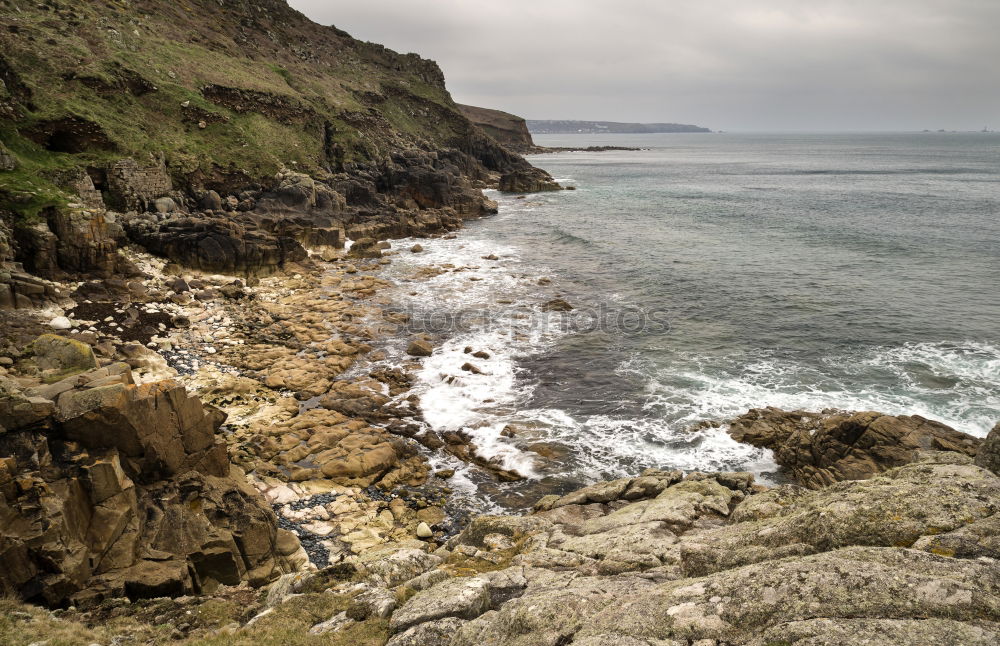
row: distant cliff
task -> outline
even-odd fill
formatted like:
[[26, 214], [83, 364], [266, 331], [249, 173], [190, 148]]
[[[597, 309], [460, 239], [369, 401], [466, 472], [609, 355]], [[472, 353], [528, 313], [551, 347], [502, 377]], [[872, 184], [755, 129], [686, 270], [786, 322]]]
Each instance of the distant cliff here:
[[602, 121], [546, 120], [527, 120], [526, 124], [530, 133], [535, 134], [615, 133], [690, 133], [699, 132], [703, 133], [712, 132], [707, 128], [693, 125], [669, 123], [627, 123]]
[[525, 153], [533, 151], [535, 146], [525, 119], [521, 117], [498, 110], [459, 104], [457, 106], [462, 114], [498, 142], [504, 145], [514, 152]]

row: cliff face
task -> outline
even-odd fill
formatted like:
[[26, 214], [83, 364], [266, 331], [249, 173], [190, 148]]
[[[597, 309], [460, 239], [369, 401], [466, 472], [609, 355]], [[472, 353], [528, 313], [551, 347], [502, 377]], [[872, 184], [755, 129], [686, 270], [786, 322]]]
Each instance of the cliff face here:
[[[336, 244], [353, 225], [381, 218], [383, 236], [412, 233], [402, 214], [442, 210], [431, 219], [447, 227], [492, 209], [479, 190], [511, 173], [528, 174], [540, 186], [551, 180], [473, 125], [450, 99], [438, 64], [413, 54], [402, 55], [375, 44], [357, 41], [338, 29], [315, 24], [280, 0], [226, 0], [16, 3], [0, 0], [0, 214], [6, 222], [0, 253], [46, 275], [62, 272], [112, 272], [113, 236], [124, 238], [121, 225], [108, 232], [98, 218], [106, 210], [206, 216], [242, 214], [195, 227], [214, 231], [210, 248], [227, 250], [221, 258], [193, 258], [193, 265], [256, 272], [300, 255], [302, 243]], [[124, 226], [126, 233], [139, 232], [137, 241], [162, 250], [179, 226]], [[10, 282], [0, 304], [16, 303], [24, 289]]]
[[536, 147], [527, 126], [526, 120], [521, 117], [502, 111], [460, 104], [457, 106], [462, 114], [494, 139], [506, 147], [516, 152], [523, 153], [532, 152]]
[[164, 0], [110, 3], [42, 3], [18, 6], [3, 0], [0, 73], [3, 82], [2, 109], [7, 119], [2, 136], [24, 167], [42, 163], [65, 168], [81, 158], [67, 159], [45, 153], [83, 155], [91, 162], [163, 152], [173, 178], [214, 185], [273, 174], [281, 165], [295, 164], [303, 171], [335, 170], [347, 165], [383, 160], [391, 152], [410, 147], [462, 149], [492, 169], [515, 161], [497, 151], [475, 150], [480, 135], [459, 112], [447, 92], [438, 64], [412, 54], [400, 55], [381, 46], [357, 41], [338, 29], [315, 24], [280, 0], [168, 2]]

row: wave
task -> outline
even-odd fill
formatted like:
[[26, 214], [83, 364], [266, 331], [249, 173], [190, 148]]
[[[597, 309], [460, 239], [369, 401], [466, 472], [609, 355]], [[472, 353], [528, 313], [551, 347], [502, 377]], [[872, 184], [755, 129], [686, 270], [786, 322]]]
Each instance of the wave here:
[[[878, 347], [831, 355], [810, 363], [775, 356], [773, 352], [759, 352], [757, 356], [737, 355], [725, 357], [689, 356], [666, 368], [655, 368], [645, 373], [648, 380], [646, 410], [683, 426], [707, 420], [727, 420], [752, 408], [767, 406], [818, 411], [823, 409], [872, 410], [895, 415], [914, 414], [934, 419], [976, 436], [984, 437], [1000, 418], [1000, 347], [980, 342], [950, 343], [907, 343], [896, 347]], [[626, 363], [620, 370], [641, 373], [644, 367]]]
[[587, 247], [596, 246], [597, 243], [593, 240], [581, 237], [564, 229], [557, 226], [547, 225], [553, 241], [557, 243], [561, 243], [577, 245]]

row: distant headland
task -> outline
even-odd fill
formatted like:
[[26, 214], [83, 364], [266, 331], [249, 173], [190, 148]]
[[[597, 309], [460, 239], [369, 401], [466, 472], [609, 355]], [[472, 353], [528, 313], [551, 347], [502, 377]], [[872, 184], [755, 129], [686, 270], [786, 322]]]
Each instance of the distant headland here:
[[527, 120], [527, 127], [531, 134], [616, 133], [709, 133], [710, 129], [694, 125], [669, 123], [628, 123], [604, 121], [551, 120]]

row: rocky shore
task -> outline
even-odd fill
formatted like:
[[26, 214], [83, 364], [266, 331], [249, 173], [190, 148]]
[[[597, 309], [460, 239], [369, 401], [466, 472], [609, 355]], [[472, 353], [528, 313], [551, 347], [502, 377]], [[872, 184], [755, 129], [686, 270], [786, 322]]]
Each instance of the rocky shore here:
[[[926, 419], [867, 412], [754, 410], [723, 425], [735, 439], [771, 450], [790, 483], [765, 487], [750, 473], [681, 472], [670, 465], [537, 500], [532, 511], [517, 515], [475, 515], [455, 503], [451, 465], [464, 463], [498, 483], [522, 476], [487, 457], [463, 431], [437, 432], [426, 423], [413, 376], [443, 339], [407, 330], [407, 318], [388, 298], [387, 265], [497, 210], [484, 188], [523, 193], [563, 188], [510, 149], [527, 132], [513, 115], [463, 108], [493, 130], [475, 125], [451, 99], [438, 66], [312, 23], [282, 2], [19, 3], [0, 0], [0, 127], [0, 643], [39, 646], [200, 644], [549, 645], [995, 644], [1000, 633], [1000, 425], [983, 441]], [[488, 352], [469, 346], [452, 371], [474, 375]], [[388, 368], [379, 344], [388, 337], [403, 343], [406, 359]], [[574, 305], [557, 297], [537, 306], [544, 311], [570, 311]], [[424, 276], [468, 269], [442, 263], [420, 269]]]
[[205, 273], [128, 246], [114, 252], [137, 273], [131, 281], [48, 282], [53, 292], [74, 294], [61, 307], [6, 311], [0, 397], [3, 584], [6, 594], [58, 610], [52, 612], [8, 600], [0, 611], [0, 629], [31, 636], [28, 644], [61, 634], [59, 643], [211, 643], [532, 644], [767, 644], [860, 643], [885, 637], [895, 644], [993, 644], [1000, 619], [998, 428], [984, 441], [930, 420], [870, 412], [754, 410], [724, 425], [734, 439], [770, 449], [793, 485], [763, 486], [749, 473], [685, 473], [669, 467], [540, 499], [530, 515], [491, 516], [460, 514], [449, 500], [448, 473], [432, 473], [426, 458], [441, 450], [505, 477], [516, 477], [483, 460], [461, 433], [441, 437], [420, 424], [420, 402], [408, 389], [422, 356], [433, 352], [434, 338], [410, 336], [410, 361], [396, 370], [377, 369], [379, 338], [405, 333], [404, 320], [381, 295], [390, 283], [380, 275], [398, 251], [391, 241], [358, 240], [347, 249], [326, 248], [263, 278]]

